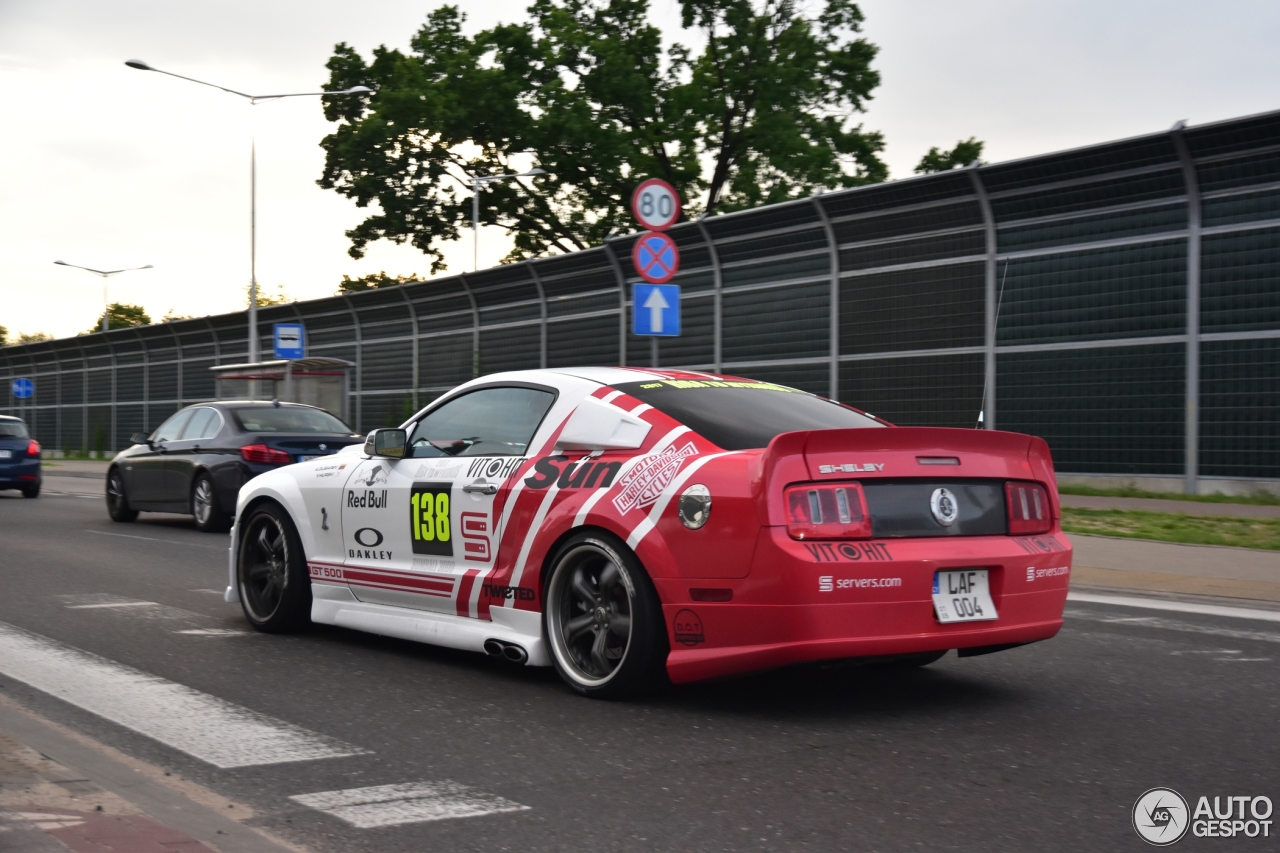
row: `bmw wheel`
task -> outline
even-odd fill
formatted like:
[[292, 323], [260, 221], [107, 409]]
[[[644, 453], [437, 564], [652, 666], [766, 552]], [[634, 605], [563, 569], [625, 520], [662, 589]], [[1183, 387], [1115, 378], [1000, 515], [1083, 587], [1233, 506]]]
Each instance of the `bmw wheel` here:
[[285, 511], [276, 504], [263, 504], [252, 511], [244, 523], [237, 549], [237, 580], [242, 607], [246, 617], [255, 629], [269, 633], [281, 633], [299, 629], [309, 624], [311, 603], [310, 583], [300, 539], [292, 522]]
[[545, 629], [557, 671], [570, 688], [583, 695], [604, 698], [618, 698], [636, 694], [659, 682], [664, 675], [668, 646], [659, 598], [637, 558], [625, 545], [607, 533], [580, 533], [564, 543], [553, 561], [544, 601]]
[[130, 508], [122, 476], [117, 468], [112, 468], [108, 474], [106, 488], [106, 499], [109, 516], [114, 522], [133, 522], [138, 517], [138, 512]]
[[197, 529], [203, 532], [225, 532], [229, 527], [227, 515], [220, 508], [211, 476], [206, 472], [200, 472], [193, 481], [190, 504]]

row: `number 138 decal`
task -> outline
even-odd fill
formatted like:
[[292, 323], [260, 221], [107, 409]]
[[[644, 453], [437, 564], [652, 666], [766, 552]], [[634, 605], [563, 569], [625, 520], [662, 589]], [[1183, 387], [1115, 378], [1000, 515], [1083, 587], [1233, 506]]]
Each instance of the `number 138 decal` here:
[[450, 522], [450, 505], [451, 483], [415, 483], [412, 489], [410, 505], [410, 521], [413, 553], [453, 557], [452, 532]]

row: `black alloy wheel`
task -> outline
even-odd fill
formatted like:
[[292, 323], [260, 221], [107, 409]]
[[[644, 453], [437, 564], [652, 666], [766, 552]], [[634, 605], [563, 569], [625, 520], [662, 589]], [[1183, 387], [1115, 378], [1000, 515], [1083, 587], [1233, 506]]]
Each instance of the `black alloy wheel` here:
[[108, 474], [106, 485], [106, 499], [109, 516], [114, 522], [132, 522], [136, 520], [139, 512], [130, 508], [123, 479], [118, 469], [113, 467]]
[[665, 673], [668, 644], [658, 596], [637, 558], [622, 542], [603, 532], [581, 533], [567, 541], [554, 558], [544, 601], [545, 629], [557, 671], [568, 685], [580, 694], [601, 698], [619, 698], [636, 694], [660, 682]]
[[237, 581], [239, 594], [245, 616], [255, 629], [269, 633], [280, 633], [300, 629], [309, 623], [311, 600], [310, 584], [300, 540], [295, 527], [285, 511], [276, 504], [264, 504], [254, 509], [249, 515], [240, 534], [237, 552]]
[[190, 505], [197, 529], [203, 532], [225, 532], [229, 527], [229, 517], [221, 510], [211, 476], [206, 472], [201, 472], [196, 477], [192, 486]]

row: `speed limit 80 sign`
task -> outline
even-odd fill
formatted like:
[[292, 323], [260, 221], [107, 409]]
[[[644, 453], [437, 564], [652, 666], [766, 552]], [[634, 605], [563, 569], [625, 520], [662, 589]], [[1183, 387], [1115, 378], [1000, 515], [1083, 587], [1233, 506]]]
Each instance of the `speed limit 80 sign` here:
[[643, 228], [652, 231], [665, 231], [677, 222], [681, 212], [681, 205], [678, 193], [669, 183], [659, 179], [648, 179], [639, 185], [634, 192], [631, 201], [631, 209], [636, 219]]

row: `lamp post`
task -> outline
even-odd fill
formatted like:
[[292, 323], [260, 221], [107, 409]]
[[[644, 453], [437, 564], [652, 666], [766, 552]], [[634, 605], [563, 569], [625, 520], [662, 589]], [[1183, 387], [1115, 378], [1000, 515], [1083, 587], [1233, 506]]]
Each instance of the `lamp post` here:
[[[256, 139], [251, 139], [250, 183], [251, 187], [251, 229], [250, 264], [251, 268], [250, 295], [248, 311], [248, 361], [252, 363], [259, 361], [259, 344], [257, 330], [256, 234]], [[213, 88], [248, 99], [251, 105], [256, 105], [260, 102], [276, 100], [289, 97], [365, 94], [374, 92], [369, 87], [357, 86], [338, 91], [253, 95], [153, 67], [140, 59], [125, 60], [127, 66], [138, 70], [151, 71]]]
[[479, 193], [488, 184], [499, 180], [544, 174], [546, 174], [545, 170], [538, 168], [534, 168], [525, 172], [490, 176], [471, 176], [473, 188], [473, 271], [478, 270], [478, 238], [479, 216]]
[[107, 280], [110, 276], [126, 272], [154, 268], [150, 264], [139, 267], [108, 271], [104, 271], [67, 263], [56, 259], [55, 264], [81, 269], [90, 272], [103, 278], [104, 311], [102, 319], [102, 332], [107, 332], [109, 328], [109, 307], [107, 289]]

